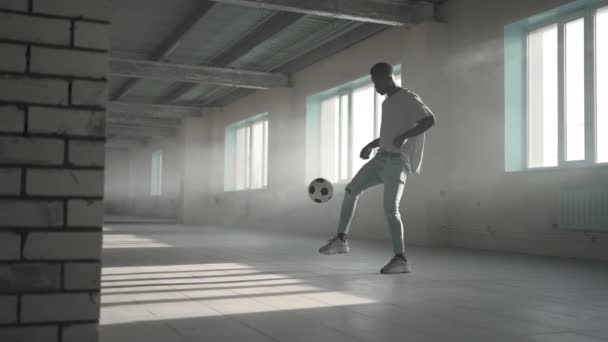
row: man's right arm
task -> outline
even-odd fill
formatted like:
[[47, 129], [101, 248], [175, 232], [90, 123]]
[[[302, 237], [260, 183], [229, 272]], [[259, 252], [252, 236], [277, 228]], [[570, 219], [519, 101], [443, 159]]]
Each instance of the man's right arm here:
[[380, 139], [379, 138], [374, 140], [367, 145], [361, 150], [360, 157], [365, 160], [369, 159], [370, 156], [372, 151], [374, 148], [378, 148], [380, 143]]
[[369, 143], [366, 147], [371, 148], [369, 149], [378, 148], [380, 144], [380, 139], [378, 138]]

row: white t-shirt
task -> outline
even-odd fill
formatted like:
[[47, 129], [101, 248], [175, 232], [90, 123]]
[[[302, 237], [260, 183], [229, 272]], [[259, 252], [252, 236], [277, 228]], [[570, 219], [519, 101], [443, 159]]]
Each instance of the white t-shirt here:
[[394, 146], [393, 142], [396, 137], [415, 127], [420, 120], [426, 117], [433, 116], [432, 112], [422, 101], [418, 95], [406, 89], [400, 89], [390, 97], [383, 101], [382, 106], [382, 116], [380, 136], [380, 149], [385, 151], [401, 153], [401, 157], [408, 172], [418, 174], [420, 173], [425, 137], [424, 133], [418, 136], [407, 139], [400, 148]]

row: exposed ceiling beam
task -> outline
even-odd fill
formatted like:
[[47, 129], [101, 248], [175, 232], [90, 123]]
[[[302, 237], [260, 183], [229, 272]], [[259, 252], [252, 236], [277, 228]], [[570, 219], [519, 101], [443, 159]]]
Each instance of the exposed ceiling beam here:
[[434, 19], [434, 6], [431, 2], [423, 1], [419, 1], [369, 0], [308, 0], [304, 1], [300, 0], [212, 0], [216, 2], [272, 10], [292, 12], [335, 18], [394, 26], [398, 26], [415, 24]]
[[111, 139], [112, 140], [107, 139], [106, 143], [111, 142], [119, 144], [142, 144], [146, 142], [146, 138], [137, 137], [129, 136], [113, 135]]
[[157, 136], [168, 137], [175, 136], [177, 131], [175, 128], [161, 127], [147, 127], [135, 126], [123, 124], [113, 124], [106, 127], [106, 136], [111, 138], [114, 136], [142, 137], [153, 137]]
[[[147, 59], [154, 61], [159, 61], [166, 60], [171, 53], [178, 47], [182, 40], [203, 17], [215, 3], [208, 1], [201, 1], [199, 7], [188, 15], [170, 35], [168, 38], [163, 41], [160, 45]], [[118, 100], [123, 96], [139, 82], [139, 79], [133, 78], [126, 81], [110, 98], [114, 101]]]
[[146, 115], [124, 115], [108, 114], [107, 118], [106, 123], [110, 125], [115, 124], [121, 124], [136, 125], [154, 127], [176, 127], [180, 124], [181, 120], [177, 119], [158, 118], [145, 116]]
[[[233, 44], [226, 50], [210, 60], [208, 64], [223, 67], [228, 66], [273, 36], [298, 20], [305, 15], [299, 13], [281, 12], [277, 12], [271, 16], [258, 26]], [[196, 87], [196, 85], [188, 83], [183, 83], [171, 88], [173, 89], [160, 101], [164, 103], [170, 103], [175, 101]]]
[[147, 104], [141, 104], [121, 102], [109, 102], [106, 108], [109, 113], [121, 115], [145, 115], [150, 117], [179, 118], [186, 116], [201, 116], [204, 110], [203, 108], [197, 107], [167, 105]]
[[332, 44], [337, 41], [338, 41], [347, 34], [352, 32], [359, 28], [369, 26], [378, 27], [384, 27], [380, 25], [366, 24], [358, 22], [349, 22], [344, 25], [337, 27], [328, 34], [322, 39], [320, 39], [313, 44], [308, 45], [305, 49], [287, 59], [281, 60], [279, 64], [273, 66], [272, 70], [280, 70], [282, 66], [286, 65], [286, 64], [295, 60], [300, 60], [309, 53], [313, 51], [317, 51], [319, 48], [328, 44]]
[[310, 49], [300, 54], [295, 58], [286, 61], [275, 69], [280, 72], [291, 73], [302, 69], [339, 52], [386, 29], [386, 27], [381, 25], [359, 25], [348, 31], [344, 32], [338, 37], [332, 40], [324, 41]]
[[109, 136], [106, 142], [105, 147], [109, 149], [129, 149], [133, 147], [143, 147], [147, 142], [149, 138], [143, 137], [136, 137], [128, 136], [114, 135], [110, 137]]
[[118, 129], [146, 131], [163, 132], [167, 131], [168, 132], [175, 130], [178, 127], [171, 125], [164, 125], [160, 124], [152, 125], [142, 125], [138, 123], [127, 122], [113, 121], [106, 121], [106, 128], [110, 130]]
[[[314, 44], [309, 44], [301, 51], [287, 60], [283, 60], [278, 64], [269, 66], [265, 71], [269, 72], [278, 71], [280, 66], [294, 59], [298, 59], [298, 57], [311, 51], [316, 49], [319, 46], [327, 42], [335, 40], [338, 37], [358, 27], [368, 25], [385, 27], [385, 26], [370, 24], [366, 24], [359, 22], [343, 22], [345, 21], [331, 25], [318, 33], [316, 33], [325, 38], [316, 40]], [[222, 106], [227, 103], [223, 99], [244, 96], [253, 92], [251, 89], [220, 88], [216, 88], [205, 94], [207, 98], [213, 99], [210, 103], [216, 104]]]
[[278, 12], [271, 16], [246, 35], [232, 44], [230, 48], [212, 59], [209, 64], [217, 66], [226, 66], [235, 61], [269, 39], [276, 34], [289, 26], [304, 16], [304, 14], [283, 12]]
[[[300, 70], [351, 46], [373, 35], [386, 29], [386, 26], [380, 25], [357, 23], [352, 23], [337, 31], [328, 35], [329, 39], [321, 40], [316, 44], [310, 46], [296, 56], [288, 60], [284, 60], [280, 65], [275, 65], [272, 71], [290, 73]], [[232, 89], [212, 103], [218, 106], [223, 106], [236, 100], [253, 92], [252, 90], [244, 89]]]
[[126, 59], [110, 58], [110, 71], [111, 75], [172, 81], [208, 84], [214, 84], [235, 87], [257, 89], [281, 88], [289, 86], [289, 81], [287, 75], [280, 74], [236, 69], [188, 65]]
[[132, 144], [121, 144], [115, 143], [108, 141], [105, 145], [106, 150], [115, 150], [128, 151], [136, 145]]

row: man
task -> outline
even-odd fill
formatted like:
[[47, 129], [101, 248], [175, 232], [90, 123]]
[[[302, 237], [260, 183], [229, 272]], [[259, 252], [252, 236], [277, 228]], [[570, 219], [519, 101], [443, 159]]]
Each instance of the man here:
[[398, 273], [407, 273], [411, 271], [405, 255], [403, 228], [399, 210], [399, 205], [403, 192], [407, 174], [419, 174], [420, 170], [424, 144], [424, 133], [435, 124], [435, 116], [417, 95], [410, 91], [399, 87], [394, 83], [392, 66], [387, 63], [377, 63], [369, 70], [377, 93], [388, 96], [382, 103], [382, 116], [380, 137], [364, 147], [360, 154], [361, 158], [367, 160], [374, 148], [380, 149], [374, 158], [365, 164], [346, 187], [345, 195], [342, 205], [337, 237], [332, 238], [319, 252], [328, 255], [339, 253], [348, 253], [350, 249], [347, 236], [359, 195], [364, 191], [378, 184], [384, 184], [384, 209], [392, 237], [394, 256], [386, 266], [381, 269], [381, 273], [387, 274]]

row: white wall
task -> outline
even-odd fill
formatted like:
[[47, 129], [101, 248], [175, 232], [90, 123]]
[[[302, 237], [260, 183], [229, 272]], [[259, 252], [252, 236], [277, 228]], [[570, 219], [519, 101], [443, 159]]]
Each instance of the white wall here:
[[[181, 199], [181, 168], [182, 164], [177, 141], [173, 139], [152, 141], [144, 147], [133, 147], [128, 150], [108, 150], [106, 161], [107, 165], [106, 180], [106, 213], [110, 214], [170, 218], [178, 218], [179, 203]], [[163, 150], [162, 191], [162, 196], [150, 196], [152, 152], [159, 150]]]
[[[308, 68], [293, 76], [294, 88], [258, 92], [201, 119], [196, 119], [198, 127], [185, 133], [186, 141], [195, 141], [202, 162], [189, 171], [205, 178], [190, 188], [191, 178], [184, 177], [185, 201], [182, 214], [186, 222], [256, 226], [260, 229], [331, 234], [336, 227], [343, 186], [339, 186], [336, 198], [323, 206], [309, 201], [305, 192], [305, 100], [307, 96], [366, 75], [370, 66], [380, 60], [403, 64], [404, 84], [418, 93], [436, 114], [439, 123], [429, 132], [421, 176], [410, 176], [402, 206], [408, 244], [448, 245], [541, 254], [600, 258], [608, 258], [606, 235], [597, 235], [595, 243], [580, 233], [556, 231], [553, 227], [557, 220], [557, 192], [560, 186], [574, 182], [592, 182], [608, 176], [608, 168], [530, 172], [506, 174], [504, 170], [504, 84], [503, 29], [506, 24], [565, 3], [561, 0], [526, 1], [449, 0], [441, 9], [441, 17], [446, 24], [429, 23], [410, 29], [398, 28], [388, 30]], [[265, 190], [231, 193], [223, 193], [224, 132], [226, 125], [261, 112], [269, 112], [270, 156], [269, 188]], [[381, 206], [381, 187], [363, 194], [353, 227], [353, 236], [389, 239]]]
[[505, 2], [495, 1], [462, 0], [448, 2], [441, 11], [450, 28], [440, 35], [447, 37], [448, 44], [437, 45], [434, 40], [437, 35], [430, 35], [427, 40], [437, 55], [437, 63], [431, 64], [422, 60], [415, 64], [416, 70], [435, 70], [443, 85], [439, 90], [449, 107], [442, 117], [442, 123], [450, 127], [450, 144], [441, 148], [444, 156], [448, 159], [448, 169], [444, 173], [449, 185], [446, 192], [447, 230], [439, 235], [447, 243], [451, 245], [555, 255], [608, 258], [606, 234], [597, 234], [598, 240], [595, 244], [582, 234], [559, 231], [553, 228], [558, 219], [557, 192], [562, 185], [592, 183], [606, 179], [608, 168], [545, 171], [508, 174], [504, 172], [504, 70], [503, 27], [512, 22], [563, 4], [567, 2], [554, 0], [534, 1], [521, 0]]
[[104, 200], [105, 212], [109, 214], [122, 215], [127, 215], [130, 211], [129, 188], [129, 151], [125, 149], [120, 149], [106, 148], [105, 163]]
[[99, 330], [103, 226], [105, 122], [106, 92], [109, 76], [108, 69], [111, 10], [109, 0], [51, 1], [12, 1], [0, 1], [0, 79], [0, 294], [0, 341], [98, 341]]
[[[294, 76], [293, 81], [296, 87], [289, 89], [279, 89], [256, 93], [223, 109], [220, 113], [207, 115], [202, 119], [193, 119], [184, 127], [193, 131], [192, 121], [199, 121], [198, 132], [190, 132], [194, 141], [200, 136], [200, 143], [196, 153], [205, 163], [196, 172], [187, 166], [183, 169], [198, 175], [195, 179], [185, 177], [184, 221], [191, 223], [206, 223], [257, 226], [264, 229], [273, 229], [330, 234], [334, 230], [337, 220], [339, 206], [344, 186], [338, 186], [338, 193], [335, 199], [323, 206], [312, 203], [306, 193], [305, 164], [305, 142], [306, 96], [325, 90], [368, 74], [369, 67], [379, 59], [399, 64], [404, 45], [399, 38], [404, 35], [404, 29], [381, 33], [362, 45], [357, 46]], [[224, 136], [226, 125], [263, 112], [269, 112], [269, 189], [229, 193], [223, 192]], [[381, 236], [387, 236], [381, 208], [377, 203], [380, 192], [365, 197], [356, 225], [363, 223], [375, 226]], [[355, 228], [354, 233], [358, 235], [376, 236], [376, 232]], [[200, 187], [191, 187], [191, 182], [200, 181], [200, 176], [207, 180], [207, 184]], [[371, 47], [379, 50], [377, 57], [368, 55]], [[341, 62], [347, 54], [349, 63]]]

